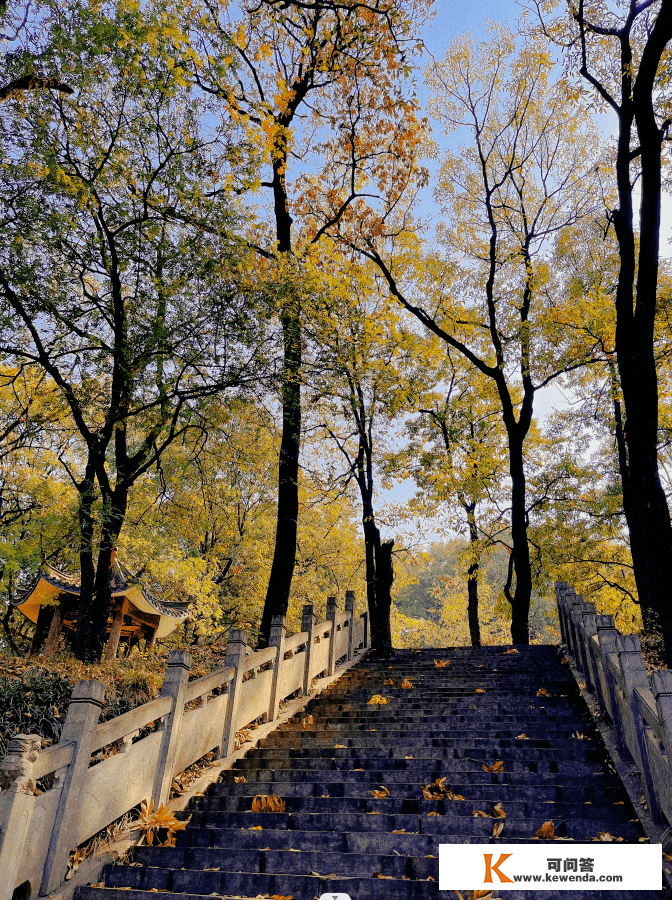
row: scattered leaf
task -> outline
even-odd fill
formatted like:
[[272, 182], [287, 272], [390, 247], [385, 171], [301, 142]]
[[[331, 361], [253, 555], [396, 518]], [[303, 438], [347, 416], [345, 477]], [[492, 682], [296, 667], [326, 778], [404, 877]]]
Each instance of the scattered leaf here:
[[384, 704], [388, 704], [388, 699], [380, 695], [375, 695], [369, 700], [367, 705]]
[[500, 773], [504, 771], [504, 764], [502, 760], [497, 760], [492, 766], [488, 766], [484, 764], [482, 767], [484, 771], [491, 773]]
[[550, 695], [548, 691], [544, 688], [540, 688], [537, 692], [537, 697], [550, 697]]
[[274, 794], [272, 795], [256, 795], [253, 800], [252, 805], [252, 812], [285, 812], [285, 800]]
[[505, 822], [501, 820], [493, 825], [493, 829], [492, 835], [495, 839], [500, 836], [503, 830]]
[[440, 660], [434, 659], [434, 667], [437, 668], [442, 668], [446, 667], [450, 664], [450, 660]]
[[554, 822], [550, 820], [546, 820], [543, 824], [536, 832], [536, 837], [540, 839], [556, 839]]
[[252, 826], [248, 829], [246, 830], [263, 830], [263, 827], [259, 825], [255, 826]]
[[412, 683], [408, 678], [404, 678], [401, 683], [401, 688], [404, 689], [410, 689], [414, 688]]
[[506, 812], [502, 809], [501, 802], [499, 802], [494, 806], [493, 813], [494, 818], [506, 818], [507, 816]]
[[477, 693], [485, 693], [485, 691], [484, 690], [479, 688], [474, 691]]
[[234, 776], [234, 782], [237, 783], [247, 783], [247, 780], [245, 776]]
[[478, 817], [491, 818], [491, 816], [480, 810], [473, 810], [473, 817]]
[[515, 648], [511, 648], [506, 651], [505, 650], [505, 654], [518, 654], [519, 652], [519, 650]]
[[383, 799], [390, 796], [390, 792], [386, 787], [381, 785], [379, 789], [370, 791], [371, 795], [375, 798], [379, 799]]
[[525, 732], [520, 734], [521, 735], [515, 736], [515, 739], [520, 740], [527, 740], [528, 738]]

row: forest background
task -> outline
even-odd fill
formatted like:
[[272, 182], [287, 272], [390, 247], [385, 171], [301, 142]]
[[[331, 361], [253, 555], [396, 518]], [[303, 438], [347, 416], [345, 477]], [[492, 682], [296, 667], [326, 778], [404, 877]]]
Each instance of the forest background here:
[[[641, 630], [642, 618], [623, 494], [624, 404], [616, 341], [616, 298], [623, 258], [615, 224], [619, 207], [615, 138], [604, 95], [580, 81], [580, 40], [566, 48], [565, 30], [577, 25], [562, 4], [438, 4], [423, 0], [368, 3], [148, 3], [71, 0], [4, 5], [0, 127], [2, 204], [0, 386], [0, 639], [6, 652], [26, 652], [33, 634], [10, 605], [44, 561], [82, 576], [89, 592], [75, 650], [82, 659], [95, 657], [110, 606], [103, 602], [112, 553], [162, 600], [190, 599], [191, 615], [170, 640], [174, 645], [222, 647], [231, 626], [264, 631], [263, 615], [287, 610], [289, 627], [298, 631], [302, 607], [354, 589], [361, 610], [376, 603], [380, 546], [394, 539], [391, 638], [394, 646], [435, 646], [512, 640], [557, 641], [551, 586], [558, 577], [571, 582], [626, 632]], [[670, 493], [669, 284], [664, 233], [651, 345], [657, 381], [656, 460], [664, 496]], [[592, 3], [601, 24], [633, 14], [634, 73], [663, 4]], [[663, 149], [668, 133], [667, 55], [663, 52], [654, 93]], [[605, 85], [620, 79], [605, 39], [590, 58]], [[640, 174], [630, 181], [636, 214]], [[508, 22], [482, 24], [495, 11]]]

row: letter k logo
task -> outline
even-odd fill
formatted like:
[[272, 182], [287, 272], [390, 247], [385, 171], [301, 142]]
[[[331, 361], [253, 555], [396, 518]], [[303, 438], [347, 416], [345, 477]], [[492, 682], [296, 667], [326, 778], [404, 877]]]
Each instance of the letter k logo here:
[[492, 861], [493, 854], [484, 854], [485, 868], [485, 872], [484, 883], [493, 883], [492, 872], [496, 873], [500, 879], [500, 883], [513, 883], [513, 880], [504, 874], [499, 867], [513, 854], [506, 854], [502, 853], [496, 863], [493, 866]]

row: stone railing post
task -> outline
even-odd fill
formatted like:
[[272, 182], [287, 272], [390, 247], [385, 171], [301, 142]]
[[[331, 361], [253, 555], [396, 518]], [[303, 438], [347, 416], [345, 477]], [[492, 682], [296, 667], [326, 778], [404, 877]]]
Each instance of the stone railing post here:
[[274, 721], [278, 713], [280, 697], [279, 696], [279, 683], [284, 657], [284, 647], [286, 631], [285, 620], [283, 616], [273, 616], [270, 633], [269, 646], [273, 646], [277, 648], [277, 654], [274, 661], [273, 674], [267, 718], [268, 723]]
[[607, 669], [606, 658], [609, 653], [617, 652], [617, 639], [618, 633], [612, 616], [598, 615], [596, 619], [597, 636], [599, 643], [599, 648], [595, 648], [592, 655], [595, 677], [596, 696], [601, 714], [608, 716], [609, 720], [613, 723], [613, 681]]
[[73, 742], [74, 746], [72, 757], [64, 776], [57, 812], [44, 867], [40, 895], [48, 894], [57, 888], [65, 878], [69, 853], [75, 848], [83, 793], [85, 789], [92, 745], [104, 700], [105, 687], [101, 682], [90, 680], [77, 682], [74, 687], [59, 743]]
[[578, 617], [579, 648], [581, 659], [581, 665], [588, 690], [594, 692], [593, 674], [592, 670], [589, 643], [591, 638], [596, 632], [596, 608], [594, 604], [585, 604]]
[[653, 790], [651, 774], [645, 742], [645, 724], [640, 714], [634, 695], [635, 690], [639, 689], [644, 693], [650, 691], [650, 684], [637, 635], [619, 636], [618, 642], [619, 652], [619, 661], [625, 688], [624, 694], [628, 708], [625, 715], [618, 715], [620, 737], [634, 760], [642, 775], [642, 782], [650, 811], [654, 819], [658, 818], [657, 802]]
[[332, 622], [332, 628], [330, 633], [328, 662], [326, 674], [331, 677], [334, 674], [335, 666], [336, 630], [337, 599], [334, 595], [327, 598], [326, 616], [326, 620]]
[[565, 600], [567, 585], [563, 582], [555, 582], [555, 588], [556, 600], [558, 611], [558, 615], [561, 638], [561, 643], [568, 645]]
[[240, 629], [232, 629], [229, 637], [224, 667], [235, 666], [235, 672], [234, 678], [229, 684], [228, 697], [221, 749], [221, 756], [226, 757], [233, 751], [237, 729], [238, 713], [244, 666], [247, 653], [247, 631]]
[[370, 645], [371, 641], [370, 632], [370, 624], [369, 613], [367, 609], [362, 616], [364, 620], [363, 637], [363, 649], [367, 649]]
[[316, 623], [316, 617], [314, 613], [314, 608], [312, 604], [308, 604], [303, 606], [302, 623], [302, 632], [308, 632], [308, 638], [306, 648], [306, 653], [303, 695], [307, 697], [310, 692], [312, 677], [312, 663], [314, 647], [314, 631]]
[[33, 764], [37, 761], [42, 740], [39, 735], [24, 735], [20, 734], [10, 740], [5, 757], [0, 764], [0, 874], [0, 900], [11, 900], [18, 876], [18, 867], [21, 860], [24, 843], [28, 833], [35, 801], [34, 792], [35, 784], [32, 777]]
[[355, 595], [354, 591], [348, 590], [345, 596], [345, 610], [349, 615], [348, 656], [348, 661], [352, 660], [353, 656], [355, 624]]
[[162, 731], [162, 739], [153, 783], [152, 798], [156, 810], [168, 802], [174, 772], [173, 772], [181, 725], [184, 712], [184, 696], [188, 683], [190, 670], [193, 662], [191, 654], [186, 651], [171, 651], [169, 657], [161, 693], [161, 696], [170, 696], [173, 700], [172, 709], [165, 718]]
[[651, 681], [654, 698], [659, 719], [662, 725], [662, 734], [668, 768], [667, 776], [657, 777], [653, 785], [658, 795], [658, 806], [669, 821], [672, 805], [672, 670], [659, 670], [652, 673]]

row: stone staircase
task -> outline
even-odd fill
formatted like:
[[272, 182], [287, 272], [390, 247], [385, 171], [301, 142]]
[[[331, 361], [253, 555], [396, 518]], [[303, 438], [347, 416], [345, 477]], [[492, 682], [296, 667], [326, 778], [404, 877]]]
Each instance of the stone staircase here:
[[[215, 897], [275, 897], [311, 900], [324, 894], [346, 893], [354, 900], [410, 900], [438, 897], [438, 848], [441, 843], [513, 843], [531, 840], [546, 821], [553, 823], [556, 836], [586, 842], [603, 833], [635, 843], [643, 834], [627, 796], [613, 771], [567, 665], [563, 665], [554, 646], [533, 646], [512, 653], [501, 647], [400, 652], [388, 661], [365, 658], [242, 759], [190, 807], [191, 821], [186, 830], [178, 833], [177, 847], [137, 847], [133, 864], [106, 868], [103, 887], [78, 888], [75, 900], [149, 900], [148, 892], [165, 892], [179, 900]], [[659, 892], [579, 891], [584, 900], [655, 900]], [[559, 899], [556, 891], [513, 890], [502, 893], [503, 900]], [[284, 800], [284, 811], [252, 812], [256, 795], [274, 795]], [[499, 803], [507, 818], [494, 816]], [[376, 694], [389, 702], [370, 704]], [[458, 898], [452, 890], [440, 896]], [[449, 664], [437, 668], [435, 659]]]

